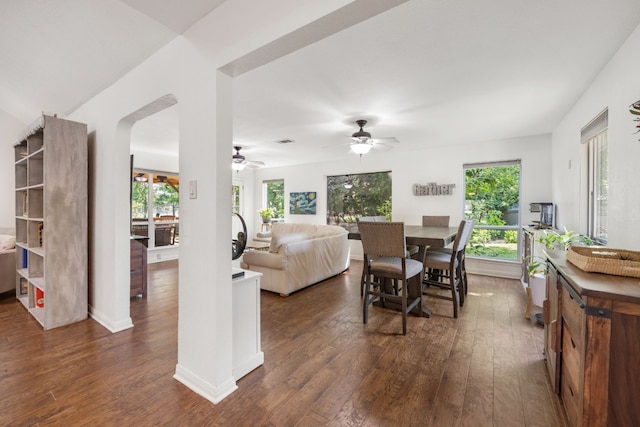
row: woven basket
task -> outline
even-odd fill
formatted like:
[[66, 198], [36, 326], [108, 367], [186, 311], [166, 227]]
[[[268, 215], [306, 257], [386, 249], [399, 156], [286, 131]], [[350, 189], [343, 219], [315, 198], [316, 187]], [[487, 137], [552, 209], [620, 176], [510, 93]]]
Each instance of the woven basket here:
[[640, 252], [602, 247], [591, 247], [571, 246], [567, 253], [567, 260], [582, 270], [588, 272], [594, 272], [620, 276], [635, 277], [640, 277]]

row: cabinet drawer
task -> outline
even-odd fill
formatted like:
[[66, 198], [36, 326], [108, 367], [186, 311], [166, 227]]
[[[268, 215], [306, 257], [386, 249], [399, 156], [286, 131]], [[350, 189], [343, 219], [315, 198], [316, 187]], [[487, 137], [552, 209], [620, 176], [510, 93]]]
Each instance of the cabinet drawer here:
[[[580, 426], [582, 423], [582, 414], [580, 409], [581, 393], [580, 394], [575, 383], [573, 383], [569, 375], [563, 375], [561, 382], [561, 396], [566, 412], [567, 417], [571, 426]], [[565, 373], [565, 362], [563, 358], [562, 368]]]
[[562, 348], [562, 376], [563, 382], [567, 376], [575, 387], [573, 389], [574, 392], [581, 391], [576, 388], [580, 383], [580, 375], [582, 363], [582, 356], [583, 352], [581, 347], [576, 344], [566, 324], [563, 325]]
[[562, 313], [563, 321], [568, 327], [575, 345], [581, 350], [584, 348], [585, 322], [585, 317], [584, 310], [567, 289], [568, 284], [562, 280]]

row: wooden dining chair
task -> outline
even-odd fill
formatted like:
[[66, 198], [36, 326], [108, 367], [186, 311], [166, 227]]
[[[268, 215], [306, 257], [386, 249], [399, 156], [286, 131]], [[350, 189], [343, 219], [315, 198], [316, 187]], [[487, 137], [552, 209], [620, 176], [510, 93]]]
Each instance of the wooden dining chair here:
[[[456, 237], [450, 252], [430, 251], [427, 252], [424, 264], [426, 270], [423, 282], [423, 295], [444, 299], [452, 301], [453, 307], [453, 317], [458, 318], [458, 307], [463, 305], [464, 301], [466, 282], [463, 278], [466, 274], [461, 265], [464, 260], [464, 250], [469, 241], [474, 225], [474, 220], [463, 220], [460, 223]], [[431, 292], [427, 290], [430, 287], [435, 287], [449, 289], [451, 293], [450, 297], [441, 293]]]
[[449, 215], [444, 216], [440, 216], [422, 215], [422, 227], [449, 227], [450, 217]]
[[[422, 227], [449, 227], [450, 216], [446, 215], [422, 215]], [[438, 248], [430, 247], [426, 249], [429, 251], [438, 250], [444, 248]]]
[[[404, 231], [404, 222], [360, 222], [359, 226], [364, 253], [365, 285], [363, 308], [363, 323], [368, 323], [368, 308], [373, 302], [378, 301], [385, 307], [386, 302], [399, 304], [402, 316], [403, 335], [406, 335], [407, 314], [418, 306], [422, 311], [422, 297], [419, 284], [416, 294], [409, 299], [409, 280], [423, 274], [424, 266], [422, 262], [406, 257], [406, 243]], [[374, 282], [371, 277], [377, 278]]]
[[[357, 219], [357, 224], [360, 224], [360, 222], [387, 222], [387, 218], [384, 216], [364, 216]], [[420, 248], [416, 245], [407, 245], [406, 257], [418, 259], [417, 258]], [[363, 266], [363, 270], [361, 280], [361, 296], [364, 295], [364, 290], [365, 270]]]

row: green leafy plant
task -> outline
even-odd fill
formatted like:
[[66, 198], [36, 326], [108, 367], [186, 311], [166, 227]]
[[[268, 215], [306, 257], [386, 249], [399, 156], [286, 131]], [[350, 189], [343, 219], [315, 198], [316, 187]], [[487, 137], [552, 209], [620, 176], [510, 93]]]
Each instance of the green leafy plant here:
[[547, 271], [547, 265], [545, 260], [539, 257], [529, 256], [524, 259], [528, 261], [527, 268], [527, 272], [530, 278], [537, 274], [546, 275]]
[[272, 208], [266, 208], [262, 209], [258, 212], [262, 219], [268, 220], [272, 218], [274, 213]]
[[555, 232], [549, 232], [545, 231], [543, 235], [539, 237], [538, 242], [543, 243], [547, 249], [554, 250], [561, 247], [565, 251], [569, 249], [569, 247], [574, 245], [581, 246], [586, 246], [593, 245], [592, 239], [583, 234], [568, 230], [564, 227], [564, 233], [560, 234]]

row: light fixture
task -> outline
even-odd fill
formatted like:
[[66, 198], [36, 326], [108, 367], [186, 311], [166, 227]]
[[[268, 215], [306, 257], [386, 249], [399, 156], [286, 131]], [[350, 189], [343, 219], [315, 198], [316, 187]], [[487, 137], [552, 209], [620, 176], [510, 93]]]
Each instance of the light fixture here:
[[140, 182], [147, 182], [148, 178], [147, 177], [144, 173], [138, 173], [134, 178], [135, 181]]
[[365, 141], [361, 141], [359, 142], [355, 142], [351, 144], [351, 150], [355, 153], [360, 155], [367, 154], [370, 150], [372, 146], [369, 142]]
[[351, 189], [353, 186], [353, 184], [351, 183], [344, 183], [344, 188], [347, 189]]
[[241, 171], [242, 170], [246, 167], [246, 163], [238, 162], [232, 162], [232, 169], [237, 171]]

